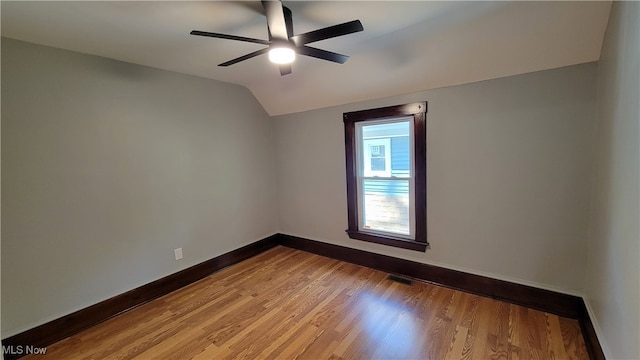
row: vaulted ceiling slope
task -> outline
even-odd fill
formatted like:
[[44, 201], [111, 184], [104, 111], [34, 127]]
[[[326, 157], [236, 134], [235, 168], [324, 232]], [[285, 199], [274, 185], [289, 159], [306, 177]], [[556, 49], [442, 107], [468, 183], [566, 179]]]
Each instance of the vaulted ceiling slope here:
[[218, 67], [217, 64], [259, 49], [264, 45], [188, 35], [192, 29], [266, 39], [266, 21], [259, 1], [218, 2], [114, 1], [1, 1], [2, 36], [233, 83], [248, 87], [270, 115], [278, 115], [429, 89], [484, 80], [598, 60], [611, 2], [555, 1], [543, 2], [371, 1], [284, 1], [293, 12], [294, 30], [296, 34], [357, 19], [365, 26], [362, 32], [314, 43], [315, 47], [349, 55], [351, 59], [342, 65], [300, 56], [293, 65], [293, 73], [283, 77], [265, 55], [227, 67]]

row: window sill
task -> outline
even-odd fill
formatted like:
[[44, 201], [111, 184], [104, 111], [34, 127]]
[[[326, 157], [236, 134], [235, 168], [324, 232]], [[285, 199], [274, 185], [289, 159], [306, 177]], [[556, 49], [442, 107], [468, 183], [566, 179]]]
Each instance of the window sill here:
[[425, 252], [428, 245], [428, 243], [411, 240], [397, 237], [377, 235], [375, 234], [367, 233], [356, 231], [346, 230], [349, 237], [353, 239], [375, 243], [406, 249], [418, 251]]

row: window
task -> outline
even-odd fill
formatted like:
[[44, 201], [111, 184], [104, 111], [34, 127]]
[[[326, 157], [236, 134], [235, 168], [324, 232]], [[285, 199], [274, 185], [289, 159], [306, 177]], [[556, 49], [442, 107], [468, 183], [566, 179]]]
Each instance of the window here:
[[376, 176], [389, 177], [391, 172], [391, 159], [388, 153], [390, 150], [390, 138], [364, 138], [363, 148], [364, 154], [364, 175], [369, 177]]
[[426, 102], [344, 113], [343, 115], [345, 128], [345, 149], [347, 169], [348, 228], [347, 232], [350, 238], [421, 251], [425, 251], [427, 246], [426, 229]]

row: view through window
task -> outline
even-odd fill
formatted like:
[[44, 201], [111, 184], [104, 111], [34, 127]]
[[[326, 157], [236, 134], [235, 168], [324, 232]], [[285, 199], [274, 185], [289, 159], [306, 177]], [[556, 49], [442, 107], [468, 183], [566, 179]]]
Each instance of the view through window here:
[[411, 214], [412, 213], [410, 195], [413, 191], [411, 162], [410, 137], [412, 118], [402, 118], [370, 123], [362, 122], [357, 125], [359, 155], [356, 160], [359, 174], [358, 188], [361, 213], [359, 221], [361, 230], [370, 230], [390, 233], [403, 236], [412, 237]]

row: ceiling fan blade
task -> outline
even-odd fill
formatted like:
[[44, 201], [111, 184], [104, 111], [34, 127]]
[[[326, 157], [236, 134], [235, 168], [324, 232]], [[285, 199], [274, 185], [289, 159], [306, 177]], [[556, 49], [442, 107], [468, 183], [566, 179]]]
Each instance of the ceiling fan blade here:
[[189, 33], [192, 35], [209, 37], [227, 39], [255, 43], [266, 45], [270, 45], [270, 42], [266, 40], [257, 39], [244, 37], [231, 35], [215, 33], [194, 30]]
[[294, 36], [293, 24], [292, 19], [292, 14], [291, 10], [287, 7], [283, 7], [284, 14], [284, 18], [287, 32], [287, 38]]
[[284, 76], [292, 73], [292, 69], [291, 64], [280, 64], [279, 67], [281, 75], [282, 76]]
[[229, 66], [248, 59], [261, 55], [268, 52], [270, 48], [265, 48], [248, 54], [237, 58], [218, 65], [219, 66], [225, 66], [223, 67]]
[[276, 40], [288, 40], [287, 32], [287, 28], [285, 20], [283, 6], [281, 1], [269, 1], [263, 0], [262, 3], [266, 13], [268, 27], [272, 38]]
[[307, 46], [296, 47], [296, 52], [300, 54], [312, 57], [334, 62], [342, 64], [346, 62], [349, 58], [349, 56], [344, 55], [328, 51]]
[[292, 36], [290, 40], [293, 41], [296, 46], [301, 46], [306, 44], [353, 33], [365, 30], [359, 20], [352, 21], [316, 30], [302, 34]]

